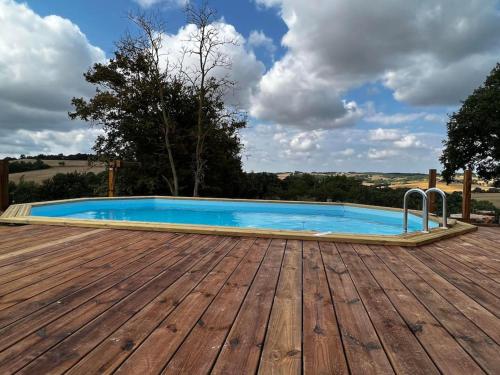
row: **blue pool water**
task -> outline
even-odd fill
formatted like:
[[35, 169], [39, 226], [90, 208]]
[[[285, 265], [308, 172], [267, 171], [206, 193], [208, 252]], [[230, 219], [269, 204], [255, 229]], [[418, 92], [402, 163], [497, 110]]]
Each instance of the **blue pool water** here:
[[[403, 212], [338, 205], [328, 205], [248, 202], [227, 201], [179, 200], [162, 198], [153, 199], [123, 199], [78, 201], [60, 204], [33, 206], [31, 216], [57, 217], [79, 219], [114, 220], [145, 222], [222, 226], [265, 229], [347, 233], [389, 235], [402, 234]], [[409, 231], [418, 231], [422, 229], [422, 221], [420, 217], [409, 215]], [[430, 222], [430, 228], [436, 227], [438, 223]]]

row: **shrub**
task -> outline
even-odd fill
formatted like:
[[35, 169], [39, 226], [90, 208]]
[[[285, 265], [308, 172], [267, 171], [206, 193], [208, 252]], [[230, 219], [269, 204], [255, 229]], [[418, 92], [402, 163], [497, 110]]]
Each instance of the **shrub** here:
[[51, 178], [43, 181], [40, 185], [33, 182], [27, 182], [23, 179], [17, 184], [12, 181], [9, 185], [9, 194], [11, 203], [21, 203], [63, 199], [98, 196], [105, 196], [107, 189], [107, 173], [103, 172], [98, 174], [73, 172], [66, 174], [57, 174]]

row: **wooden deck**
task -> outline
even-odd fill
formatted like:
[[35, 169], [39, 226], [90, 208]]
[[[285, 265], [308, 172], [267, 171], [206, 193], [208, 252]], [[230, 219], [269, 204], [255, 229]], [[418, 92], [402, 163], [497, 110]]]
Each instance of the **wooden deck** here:
[[372, 374], [459, 374], [500, 373], [500, 228], [482, 228], [477, 232], [415, 248], [276, 239], [237, 238], [205, 235], [30, 225], [19, 227], [0, 226], [0, 373], [45, 374], [65, 373], [74, 374], [110, 373], [129, 374], [253, 374], [257, 372], [264, 374]]

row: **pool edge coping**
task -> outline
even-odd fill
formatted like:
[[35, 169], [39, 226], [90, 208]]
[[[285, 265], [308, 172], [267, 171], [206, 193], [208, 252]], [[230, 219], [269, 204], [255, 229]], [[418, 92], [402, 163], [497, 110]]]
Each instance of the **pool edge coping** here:
[[[103, 197], [81, 198], [11, 205], [0, 217], [0, 223], [9, 224], [25, 224], [54, 225], [128, 230], [157, 231], [166, 231], [170, 232], [249, 237], [275, 238], [303, 240], [323, 241], [383, 245], [392, 245], [409, 247], [422, 245], [478, 230], [476, 226], [456, 220], [449, 229], [435, 228], [428, 233], [417, 232], [408, 234], [394, 235], [372, 235], [336, 233], [322, 235], [315, 232], [277, 230], [200, 225], [157, 223], [128, 221], [54, 218], [41, 216], [35, 217], [30, 215], [32, 207], [51, 204], [60, 204], [90, 200], [139, 199], [162, 199], [231, 201], [235, 202], [272, 203], [310, 204], [323, 205], [344, 205], [356, 207], [378, 209], [393, 211], [403, 211], [397, 208], [338, 202], [320, 202], [298, 201], [265, 200], [214, 198], [176, 197], [164, 196], [136, 196], [132, 197]], [[412, 214], [421, 216], [421, 212], [412, 210]], [[441, 221], [436, 217], [429, 217], [434, 221]]]

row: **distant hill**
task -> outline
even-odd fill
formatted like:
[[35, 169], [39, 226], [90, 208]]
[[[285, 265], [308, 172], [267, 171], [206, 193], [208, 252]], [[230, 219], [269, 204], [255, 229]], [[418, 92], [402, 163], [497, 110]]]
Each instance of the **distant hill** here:
[[[311, 174], [318, 176], [340, 175], [349, 177], [353, 177], [363, 181], [363, 184], [367, 186], [379, 185], [385, 185], [394, 188], [426, 188], [428, 185], [428, 175], [423, 173], [410, 172], [406, 173], [392, 172], [388, 173], [380, 172], [357, 172], [351, 171], [349, 172], [311, 172]], [[454, 182], [447, 184], [438, 177], [437, 187], [448, 193], [451, 193], [456, 191], [461, 192], [463, 187], [462, 184], [463, 174], [457, 174]], [[486, 182], [474, 177], [473, 182], [472, 189], [479, 188], [486, 190], [491, 186]], [[282, 172], [276, 173], [280, 179], [284, 179], [294, 173], [303, 173], [302, 172]]]
[[[72, 160], [76, 161], [89, 160], [95, 158], [95, 155], [82, 153], [75, 154], [66, 155], [62, 154], [40, 154], [35, 156], [25, 155], [21, 155], [18, 160], [28, 159], [31, 160]], [[14, 158], [7, 158], [10, 160], [17, 160]]]
[[[59, 173], [68, 173], [75, 172], [83, 173], [88, 172], [99, 173], [106, 170], [104, 163], [95, 163], [90, 166], [88, 160], [77, 160], [61, 159], [57, 160], [45, 159], [40, 159], [43, 163], [48, 165], [50, 168], [17, 173], [13, 173], [9, 174], [9, 180], [18, 183], [22, 178], [26, 181], [31, 181], [39, 183]], [[33, 162], [33, 159], [21, 159], [17, 161]]]

